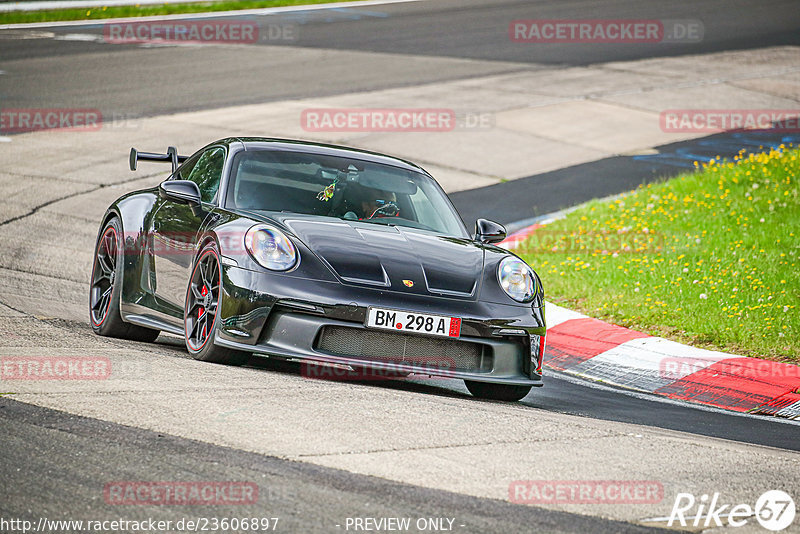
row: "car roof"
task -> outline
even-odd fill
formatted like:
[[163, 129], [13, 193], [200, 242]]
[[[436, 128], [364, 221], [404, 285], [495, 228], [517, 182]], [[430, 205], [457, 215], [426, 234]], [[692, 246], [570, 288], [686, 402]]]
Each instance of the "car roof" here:
[[234, 143], [242, 143], [245, 151], [252, 150], [280, 150], [332, 156], [337, 156], [393, 166], [414, 172], [418, 172], [429, 175], [423, 168], [409, 161], [379, 153], [354, 148], [308, 141], [276, 138], [258, 137], [232, 137], [217, 141], [211, 145], [224, 145], [229, 146]]

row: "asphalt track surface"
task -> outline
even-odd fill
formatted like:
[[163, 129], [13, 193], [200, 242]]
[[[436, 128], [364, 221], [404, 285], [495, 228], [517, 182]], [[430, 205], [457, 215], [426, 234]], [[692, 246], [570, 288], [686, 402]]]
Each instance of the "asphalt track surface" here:
[[[764, 416], [746, 416], [725, 411], [700, 407], [688, 407], [686, 403], [670, 401], [613, 387], [588, 387], [585, 382], [549, 369], [546, 384], [543, 388], [536, 388], [520, 403], [531, 407], [560, 413], [610, 421], [636, 424], [796, 451], [800, 451], [800, 442], [797, 438], [800, 431], [796, 425]], [[429, 395], [455, 396], [470, 395], [460, 381], [449, 380], [433, 386], [429, 380], [412, 380], [381, 382], [377, 387], [399, 389]], [[248, 365], [263, 369], [278, 370], [291, 373], [300, 373], [299, 365], [288, 362], [277, 365], [259, 358], [252, 358]]]
[[[524, 63], [532, 70], [539, 68], [800, 43], [800, 11], [794, 1], [773, 2], [711, 1], [647, 4], [635, 1], [505, 2], [451, 1], [420, 2], [262, 18], [260, 24], [297, 24], [300, 29], [298, 41], [278, 44], [315, 50], [334, 49], [354, 52], [349, 61], [333, 62], [323, 54], [310, 54], [302, 65], [286, 63], [272, 43], [261, 43], [265, 47], [151, 48], [115, 46], [88, 40], [21, 39], [27, 29], [0, 32], [0, 100], [5, 107], [96, 107], [137, 116], [154, 116], [173, 112], [394, 87], [505, 72]], [[4, 437], [0, 475], [4, 488], [0, 510], [3, 516], [30, 517], [88, 511], [98, 518], [120, 516], [101, 500], [98, 488], [111, 479], [230, 479], [261, 480], [268, 493], [267, 506], [282, 511], [287, 531], [328, 532], [347, 516], [458, 516], [471, 532], [515, 532], [523, 524], [548, 532], [637, 532], [644, 527], [416, 487], [313, 465], [291, 462], [31, 406], [3, 398], [0, 402], [0, 431]], [[625, 422], [796, 451], [800, 449], [797, 426], [762, 418], [746, 417], [636, 396], [609, 388], [600, 389], [555, 375], [522, 402], [530, 407], [608, 421]], [[489, 203], [501, 221], [509, 223], [621, 191], [675, 172], [681, 167], [624, 156], [453, 195], [466, 221], [473, 217], [476, 205]], [[544, 49], [514, 46], [507, 38], [507, 21], [528, 18], [625, 18], [700, 19], [706, 31], [701, 43], [639, 46], [597, 45], [589, 48], [555, 44]], [[464, 387], [407, 382], [373, 385], [444, 397], [465, 395]], [[533, 184], [540, 193], [534, 212], [528, 204], [492, 205]], [[418, 65], [403, 54], [462, 59], [464, 63]], [[55, 35], [102, 34], [101, 27], [47, 29]], [[194, 510], [161, 508], [146, 515], [167, 518], [190, 515]], [[607, 176], [588, 189], [582, 185], [581, 175]], [[253, 361], [266, 372], [297, 372]], [[384, 53], [378, 58], [358, 55], [359, 51]], [[145, 512], [125, 510], [131, 519]]]
[[[742, 0], [687, 0], [671, 2], [642, 2], [635, 0], [611, 0], [545, 1], [437, 0], [253, 17], [267, 37], [270, 27], [289, 25], [297, 29], [295, 40], [268, 40], [252, 45], [188, 48], [164, 47], [142, 48], [137, 45], [109, 45], [102, 42], [103, 25], [73, 26], [64, 28], [0, 31], [0, 68], [8, 73], [0, 78], [0, 101], [4, 107], [99, 107], [105, 115], [144, 116], [287, 99], [340, 94], [518, 71], [521, 65], [531, 70], [657, 57], [796, 44], [800, 44], [800, 13], [794, 0], [752, 1]], [[702, 42], [626, 44], [561, 44], [531, 45], [510, 42], [508, 34], [509, 21], [520, 19], [550, 19], [644, 19], [700, 21], [704, 29]], [[58, 39], [18, 39], [32, 32], [52, 32]], [[307, 54], [288, 56], [281, 51], [285, 47], [305, 49]], [[336, 60], [322, 50], [339, 50], [351, 53]], [[96, 35], [101, 42], [91, 41], [76, 35]], [[408, 55], [431, 57], [426, 64]], [[454, 59], [445, 65], [434, 60]]]
[[[536, 525], [537, 530], [554, 533], [657, 532], [661, 530], [618, 522], [417, 487], [298, 462], [293, 462], [67, 414], [0, 398], [0, 432], [3, 436], [3, 485], [14, 490], [5, 494], [0, 510], [3, 517], [17, 517], [37, 522], [39, 517], [62, 518], [68, 510], [70, 517], [89, 517], [100, 520], [124, 518], [134, 522], [148, 519], [177, 521], [183, 518], [215, 517], [279, 517], [277, 532], [321, 532], [344, 531], [347, 517], [374, 517], [457, 518], [452, 530], [459, 532], [518, 532], [522, 525]], [[259, 487], [259, 505], [214, 506], [213, 513], [203, 506], [129, 506], [122, 512], [120, 506], [107, 503], [101, 494], [105, 481], [132, 480], [256, 480]], [[25, 470], [8, 468], [25, 464]], [[53, 481], [48, 486], [41, 485], [44, 480]]]

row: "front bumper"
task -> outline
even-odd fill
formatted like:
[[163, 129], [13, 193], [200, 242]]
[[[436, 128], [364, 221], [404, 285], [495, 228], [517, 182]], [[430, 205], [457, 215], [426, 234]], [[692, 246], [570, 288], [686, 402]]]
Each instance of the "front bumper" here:
[[[219, 325], [215, 339], [217, 345], [258, 354], [359, 367], [512, 385], [542, 386], [541, 362], [531, 358], [531, 336], [545, 336], [543, 308], [522, 305], [487, 303], [483, 301], [408, 294], [353, 285], [283, 276], [279, 273], [257, 272], [228, 265], [223, 267], [223, 294]], [[389, 332], [364, 327], [367, 311], [370, 306], [407, 310], [462, 318], [461, 336], [456, 339]]]

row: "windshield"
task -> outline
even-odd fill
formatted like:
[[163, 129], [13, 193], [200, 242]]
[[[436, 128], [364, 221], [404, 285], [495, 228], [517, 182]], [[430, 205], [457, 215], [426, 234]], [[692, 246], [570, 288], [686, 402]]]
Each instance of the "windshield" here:
[[262, 150], [241, 152], [235, 156], [229, 181], [225, 207], [307, 214], [380, 224], [390, 224], [435, 232], [440, 234], [461, 237], [468, 237], [461, 221], [449, 200], [434, 180], [423, 174], [394, 167], [350, 158], [292, 152]]

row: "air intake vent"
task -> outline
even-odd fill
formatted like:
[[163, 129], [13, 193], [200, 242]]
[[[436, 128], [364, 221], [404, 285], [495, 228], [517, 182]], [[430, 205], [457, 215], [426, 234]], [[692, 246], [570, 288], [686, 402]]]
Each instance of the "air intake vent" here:
[[320, 351], [340, 356], [415, 366], [423, 368], [456, 371], [484, 372], [491, 370], [491, 349], [483, 344], [449, 339], [384, 332], [355, 328], [336, 326], [325, 326], [321, 331], [315, 348]]

